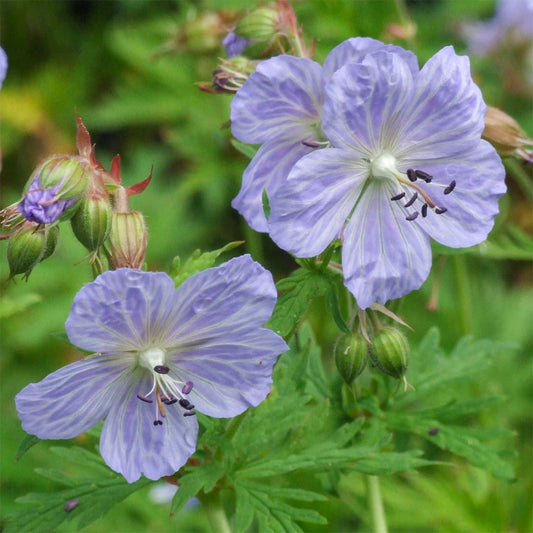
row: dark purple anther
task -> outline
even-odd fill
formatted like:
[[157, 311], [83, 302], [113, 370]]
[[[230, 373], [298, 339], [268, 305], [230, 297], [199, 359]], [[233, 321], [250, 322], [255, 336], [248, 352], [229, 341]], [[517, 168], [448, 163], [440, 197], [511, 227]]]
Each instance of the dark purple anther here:
[[183, 399], [183, 398], [179, 400], [179, 402], [180, 406], [184, 408], [188, 408], [190, 404], [190, 403], [187, 399]]
[[162, 400], [165, 405], [172, 405], [178, 402], [179, 401], [175, 398], [171, 399]]
[[186, 411], [184, 411], [183, 416], [187, 417], [188, 416], [194, 416], [195, 414], [195, 412], [190, 410]]
[[75, 498], [66, 502], [64, 506], [64, 510], [67, 512], [69, 512], [73, 509], [78, 506], [80, 502], [79, 499]]
[[421, 209], [421, 213], [424, 218], [427, 216], [428, 206], [428, 204], [424, 204]]
[[188, 394], [192, 391], [193, 387], [193, 382], [188, 380], [182, 389], [182, 393], [184, 394]]
[[143, 396], [139, 395], [137, 395], [137, 398], [143, 401], [144, 402], [148, 403], [152, 403], [152, 400], [150, 400], [147, 398]]
[[416, 169], [415, 174], [418, 178], [423, 180], [427, 183], [429, 183], [432, 181], [433, 177], [427, 173], [423, 171], [419, 170], [417, 170]]
[[451, 193], [454, 189], [456, 185], [456, 181], [454, 179], [444, 190], [444, 194], [446, 195]]
[[441, 214], [447, 212], [447, 208], [443, 207], [436, 207], [435, 209], [435, 213], [440, 215]]
[[160, 374], [168, 374], [169, 372], [169, 368], [166, 366], [162, 365], [158, 365], [154, 367], [154, 371]]
[[428, 430], [428, 434], [433, 436], [434, 435], [438, 434], [440, 430], [438, 427], [435, 427]]
[[396, 201], [401, 199], [407, 194], [404, 192], [402, 192], [398, 194], [392, 197], [391, 196], [391, 201]]
[[416, 211], [414, 212], [408, 216], [406, 218], [407, 221], [411, 221], [415, 220], [418, 216], [419, 213]]
[[417, 179], [417, 178], [415, 170], [411, 169], [407, 169], [406, 173], [408, 178], [411, 182], [415, 182]]
[[158, 420], [155, 420], [153, 423], [154, 426], [162, 425], [163, 424], [162, 421]]
[[418, 197], [418, 194], [419, 193], [415, 192], [409, 201], [403, 206], [406, 207], [406, 208], [412, 206]]
[[314, 141], [302, 141], [302, 144], [308, 147], [313, 148], [317, 148], [321, 145], [318, 142]]

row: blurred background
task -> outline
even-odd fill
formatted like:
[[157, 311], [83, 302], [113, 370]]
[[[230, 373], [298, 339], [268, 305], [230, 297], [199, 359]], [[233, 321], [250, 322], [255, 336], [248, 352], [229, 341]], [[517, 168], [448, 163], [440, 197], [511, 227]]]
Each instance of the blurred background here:
[[[221, 41], [245, 8], [254, 4], [235, 0], [196, 0], [33, 1], [19, 0], [0, 4], [0, 43], [9, 57], [9, 69], [0, 96], [2, 168], [1, 208], [17, 201], [35, 166], [49, 154], [75, 153], [76, 111], [82, 117], [96, 145], [96, 156], [108, 169], [114, 154], [121, 154], [123, 182], [128, 186], [147, 177], [153, 166], [153, 179], [146, 192], [132, 198], [131, 205], [145, 214], [150, 232], [147, 260], [149, 270], [168, 270], [174, 256], [186, 257], [196, 249], [215, 249], [232, 240], [248, 240], [236, 253], [248, 250], [280, 279], [297, 266], [265, 236], [252, 234], [230, 203], [238, 191], [247, 159], [232, 146], [228, 125], [231, 96], [199, 91], [198, 82], [208, 82], [224, 52]], [[433, 324], [440, 326], [444, 348], [451, 348], [463, 334], [512, 342], [520, 347], [514, 358], [507, 357], [479, 379], [479, 389], [506, 397], [503, 405], [485, 414], [481, 424], [501, 425], [516, 432], [516, 456], [511, 459], [520, 477], [513, 485], [474, 468], [432, 468], [415, 478], [388, 477], [382, 482], [390, 531], [533, 532], [532, 512], [533, 428], [532, 424], [533, 356], [532, 186], [532, 168], [515, 159], [507, 165], [509, 194], [504, 198], [490, 246], [465, 254], [436, 257], [432, 276], [419, 292], [408, 297], [397, 312], [416, 329], [410, 338], [415, 344]], [[80, 354], [59, 339], [74, 295], [91, 277], [85, 249], [74, 238], [67, 224], [63, 224], [56, 254], [37, 266], [27, 282], [18, 280], [2, 287], [0, 376], [0, 518], [22, 507], [14, 499], [27, 493], [54, 490], [56, 484], [36, 474], [37, 467], [69, 468], [49, 452], [47, 443], [37, 445], [18, 463], [13, 459], [24, 435], [14, 409], [13, 396], [25, 385], [78, 358]], [[487, 20], [494, 16], [495, 3], [489, 0], [408, 0], [403, 12], [393, 0], [293, 0], [293, 6], [308, 42], [316, 38], [315, 59], [320, 62], [335, 45], [352, 36], [370, 36], [413, 49], [422, 64], [444, 45], [453, 44], [458, 53], [467, 53], [467, 22]], [[500, 107], [515, 118], [529, 135], [533, 134], [531, 83], [533, 76], [513, 50], [503, 49], [487, 57], [471, 56], [473, 75], [489, 105]], [[151, 486], [135, 494], [85, 530], [95, 532], [210, 531], [201, 511], [194, 504], [175, 517], [168, 517], [169, 503], [158, 503]], [[358, 530], [353, 518], [365, 498], [355, 485], [346, 489], [347, 504], [320, 510], [331, 522], [327, 527], [309, 527], [309, 531], [345, 532]], [[312, 306], [313, 323], [326, 357], [338, 333], [332, 321], [321, 316], [322, 301]], [[7, 279], [6, 241], [0, 241], [0, 280]], [[438, 283], [438, 309], [430, 312], [427, 307]], [[75, 531], [75, 524], [62, 525], [57, 531]], [[519, 231], [509, 237], [509, 226]]]

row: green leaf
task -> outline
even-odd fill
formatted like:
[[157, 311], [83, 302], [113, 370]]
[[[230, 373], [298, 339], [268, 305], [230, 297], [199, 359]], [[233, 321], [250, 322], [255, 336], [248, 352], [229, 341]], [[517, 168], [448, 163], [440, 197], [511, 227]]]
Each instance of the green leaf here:
[[[53, 469], [37, 469], [38, 473], [57, 482], [69, 486], [65, 490], [43, 493], [31, 493], [15, 500], [19, 503], [29, 504], [25, 509], [12, 514], [6, 518], [5, 533], [20, 533], [40, 531], [52, 531], [65, 521], [76, 520], [79, 530], [108, 512], [111, 507], [136, 491], [152, 482], [144, 478], [134, 483], [129, 483], [120, 475], [106, 467], [99, 455], [78, 447], [68, 448], [53, 447], [50, 451], [63, 460], [74, 462], [87, 469], [87, 473], [77, 478], [67, 476], [64, 472]], [[64, 508], [68, 502], [72, 502], [73, 509]]]
[[4, 295], [0, 300], [0, 319], [5, 319], [19, 313], [23, 312], [28, 308], [42, 301], [42, 296], [35, 293], [30, 293], [26, 294], [22, 294], [12, 297], [4, 294]]
[[198, 249], [192, 254], [182, 266], [179, 256], [175, 258], [172, 264], [170, 275], [173, 279], [177, 287], [183, 283], [187, 278], [212, 266], [220, 255], [241, 245], [245, 241], [235, 241], [229, 243], [223, 247], [213, 251], [203, 253]]
[[250, 159], [254, 157], [257, 152], [257, 148], [251, 145], [245, 144], [241, 142], [236, 139], [231, 139], [231, 143], [235, 149]]
[[342, 315], [339, 302], [337, 285], [332, 283], [329, 288], [326, 294], [326, 302], [328, 311], [332, 314], [333, 319], [341, 331], [350, 335], [351, 331], [347, 325]]

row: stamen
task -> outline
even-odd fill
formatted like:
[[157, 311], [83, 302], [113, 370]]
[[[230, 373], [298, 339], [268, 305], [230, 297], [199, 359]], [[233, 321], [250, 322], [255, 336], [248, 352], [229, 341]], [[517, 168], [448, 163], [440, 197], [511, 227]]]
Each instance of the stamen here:
[[456, 182], [454, 179], [443, 191], [445, 195], [447, 195], [451, 193], [455, 188], [456, 184]]
[[441, 214], [446, 213], [448, 209], [444, 207], [436, 207], [435, 209], [435, 213], [440, 215]]
[[313, 148], [317, 148], [321, 145], [316, 141], [302, 141], [301, 144], [302, 144], [309, 147]]
[[161, 413], [162, 417], [166, 417], [166, 411], [162, 401], [160, 395], [156, 393], [156, 399], [158, 408], [160, 413]]
[[188, 394], [192, 391], [193, 387], [193, 382], [191, 381], [187, 381], [182, 389], [182, 393], [184, 394]]
[[168, 374], [170, 369], [166, 366], [162, 365], [157, 365], [154, 367], [154, 371], [160, 374]]
[[167, 399], [163, 400], [162, 398], [163, 403], [168, 406], [168, 405], [172, 405], [178, 402], [179, 401], [175, 398], [171, 399]]
[[398, 194], [392, 197], [391, 196], [391, 201], [396, 201], [401, 199], [407, 194], [404, 192], [402, 192]]
[[415, 190], [415, 192], [409, 201], [403, 206], [406, 207], [406, 208], [412, 206], [414, 202], [415, 202], [418, 197], [418, 193]]
[[187, 417], [188, 416], [194, 416], [195, 414], [195, 412], [193, 411], [184, 411], [183, 416]]
[[162, 425], [163, 423], [163, 422], [159, 420], [155, 420], [153, 423], [154, 426]]
[[411, 169], [407, 169], [406, 173], [408, 178], [411, 182], [415, 182], [417, 179], [417, 178], [415, 170]]
[[428, 204], [424, 203], [421, 209], [422, 218], [423, 217], [425, 218], [427, 215], [428, 208]]
[[410, 215], [406, 217], [407, 222], [408, 221], [412, 221], [415, 220], [418, 216], [419, 213], [416, 211]]
[[434, 177], [421, 170], [415, 170], [415, 175], [419, 178], [423, 180], [427, 183], [430, 183]]
[[188, 408], [188, 407], [190, 404], [190, 402], [186, 399], [183, 398], [179, 400], [179, 404], [184, 408]]
[[144, 402], [149, 403], [153, 403], [152, 400], [150, 400], [147, 398], [143, 396], [139, 395], [137, 395], [137, 398], [143, 401]]

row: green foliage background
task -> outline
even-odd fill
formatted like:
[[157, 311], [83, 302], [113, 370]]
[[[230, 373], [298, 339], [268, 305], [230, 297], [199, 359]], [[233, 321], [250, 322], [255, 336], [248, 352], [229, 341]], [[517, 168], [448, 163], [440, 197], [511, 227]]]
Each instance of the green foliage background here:
[[[47, 155], [75, 151], [75, 111], [81, 115], [97, 146], [97, 156], [107, 168], [114, 154], [121, 153], [123, 178], [127, 186], [147, 177], [153, 164], [153, 180], [146, 192], [132, 199], [132, 206], [146, 215], [151, 237], [146, 260], [151, 270], [169, 270], [174, 256], [189, 257], [195, 249], [216, 249], [231, 241], [247, 240], [235, 253], [247, 249], [280, 280], [298, 267], [265, 236], [253, 235], [229, 203], [238, 190], [247, 159], [233, 147], [227, 124], [231, 97], [199, 92], [196, 82], [208, 81], [222, 51], [217, 37], [201, 29], [207, 13], [223, 10], [229, 18], [248, 4], [237, 0], [36, 2], [22, 1], [1, 3], [0, 38], [9, 58], [9, 74], [0, 93], [1, 144], [3, 157], [2, 207], [16, 201], [33, 168]], [[375, 430], [402, 440], [402, 427], [420, 435], [415, 444], [429, 461], [451, 461], [443, 447], [469, 459], [476, 467], [454, 458], [454, 468], [434, 465], [414, 473], [415, 456], [402, 474], [381, 476], [390, 531], [500, 532], [533, 530], [531, 486], [532, 476], [533, 313], [532, 238], [533, 218], [531, 204], [518, 173], [531, 183], [531, 170], [511, 164], [508, 177], [509, 194], [502, 200], [502, 213], [488, 245], [446, 258], [437, 248], [433, 274], [420, 291], [405, 298], [397, 312], [416, 329], [409, 339], [415, 348], [409, 378], [416, 386], [418, 395], [433, 397], [431, 370], [452, 376], [439, 395], [458, 406], [464, 396], [484, 410], [464, 408], [463, 421], [473, 429], [460, 454], [449, 441], [439, 448], [426, 436], [435, 412], [418, 413], [427, 404], [411, 405], [403, 419], [387, 413], [387, 423]], [[19, 462], [14, 459], [24, 435], [14, 409], [13, 396], [27, 384], [80, 356], [59, 338], [75, 292], [91, 278], [87, 263], [76, 264], [86, 253], [65, 225], [57, 252], [34, 270], [28, 283], [18, 281], [3, 288], [0, 304], [1, 334], [0, 517], [22, 509], [14, 500], [30, 492], [49, 492], [65, 488], [62, 476], [48, 473], [60, 469], [64, 476], [82, 477], [91, 464], [64, 461], [60, 452], [50, 453], [49, 443], [38, 443]], [[292, 2], [306, 35], [317, 39], [315, 59], [321, 61], [332, 47], [351, 36], [384, 37], [387, 25], [399, 20], [393, 0], [304, 0]], [[458, 30], [462, 19], [491, 17], [494, 2], [473, 0], [408, 1], [408, 13], [419, 29], [412, 42], [396, 41], [413, 49], [422, 63], [443, 46], [452, 43], [460, 54], [466, 49]], [[170, 504], [154, 504], [148, 499], [153, 484], [147, 484], [85, 530], [91, 532], [210, 531], [202, 509], [192, 504], [170, 518]], [[325, 502], [302, 493], [286, 492], [287, 499], [307, 499], [306, 507], [318, 510], [329, 522], [305, 524], [304, 531], [331, 532], [365, 531], [366, 489], [361, 474], [353, 471], [334, 481], [338, 491]], [[516, 118], [528, 133], [533, 133], [532, 101], [517, 92], [497, 63], [472, 58], [473, 73], [489, 104], [500, 107]], [[325, 297], [319, 290], [309, 312], [314, 336], [323, 349], [315, 354], [329, 375], [334, 374], [331, 351], [339, 330], [333, 318], [324, 315]], [[495, 458], [471, 460], [478, 446], [493, 439], [506, 441], [503, 451], [514, 447], [517, 453], [505, 457], [518, 474], [514, 481]], [[303, 475], [294, 469], [291, 486], [317, 490], [316, 473]], [[426, 308], [437, 270], [441, 272], [438, 311], [431, 312]], [[258, 489], [261, 473], [247, 480], [248, 497], [271, 497]], [[0, 278], [7, 278], [6, 242], [0, 242]], [[500, 342], [489, 346], [460, 340], [465, 334]], [[74, 442], [82, 448], [94, 448], [94, 437], [83, 435]], [[75, 523], [67, 522], [57, 528], [61, 532], [75, 531]], [[343, 402], [338, 389], [329, 392], [333, 402]], [[496, 425], [514, 433], [492, 433]], [[35, 474], [36, 467], [48, 471], [47, 477]], [[380, 407], [368, 404], [368, 410], [377, 414]], [[436, 352], [445, 362], [433, 359]], [[408, 441], [395, 446], [408, 448]], [[437, 438], [446, 440], [445, 430]]]

